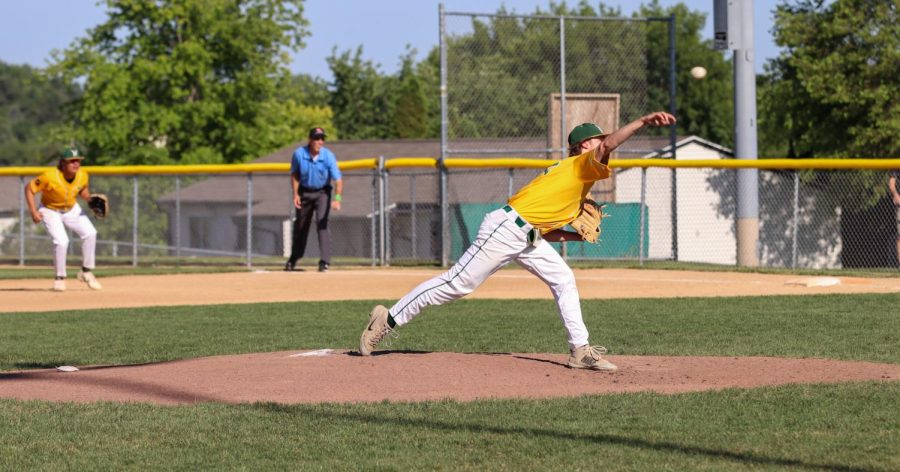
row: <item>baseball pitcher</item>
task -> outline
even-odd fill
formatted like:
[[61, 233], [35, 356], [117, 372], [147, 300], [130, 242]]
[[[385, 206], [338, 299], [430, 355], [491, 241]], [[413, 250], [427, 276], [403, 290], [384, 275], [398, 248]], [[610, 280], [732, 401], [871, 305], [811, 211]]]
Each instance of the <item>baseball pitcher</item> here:
[[[360, 353], [365, 356], [370, 354], [387, 334], [409, 322], [427, 306], [443, 304], [471, 293], [492, 274], [510, 262], [516, 262], [547, 284], [557, 302], [558, 312], [567, 333], [570, 355], [567, 364], [570, 368], [614, 371], [618, 368], [600, 355], [606, 352], [604, 347], [590, 345], [588, 332], [583, 321], [575, 278], [571, 269], [547, 241], [581, 241], [596, 242], [600, 234], [602, 208], [591, 200], [585, 198], [595, 181], [608, 178], [611, 172], [608, 163], [610, 153], [644, 126], [667, 126], [676, 123], [676, 117], [664, 112], [656, 112], [643, 117], [607, 135], [596, 124], [584, 123], [574, 128], [568, 136], [569, 156], [548, 168], [509, 199], [507, 205], [486, 215], [475, 240], [455, 265], [446, 272], [419, 285], [388, 309], [380, 305], [374, 308], [360, 339]], [[562, 230], [570, 222], [577, 232]]]
[[[95, 254], [97, 231], [76, 201], [78, 196], [89, 202], [96, 199], [107, 200], [102, 194], [91, 195], [89, 189], [89, 178], [87, 172], [81, 169], [81, 163], [84, 158], [79, 149], [72, 147], [63, 150], [56, 168], [48, 170], [29, 182], [25, 189], [25, 198], [34, 223], [42, 223], [52, 239], [54, 250], [54, 263], [56, 275], [52, 289], [58, 291], [66, 291], [66, 258], [69, 241], [66, 228], [72, 229], [81, 239], [83, 260], [81, 269], [78, 274], [78, 279], [88, 285], [91, 289], [98, 290], [102, 288], [92, 271], [95, 267]], [[90, 203], [93, 212], [102, 211], [104, 217], [109, 206], [103, 206], [102, 210], [94, 209], [103, 205], [96, 203]], [[37, 208], [35, 202], [35, 193], [41, 193], [41, 206]]]

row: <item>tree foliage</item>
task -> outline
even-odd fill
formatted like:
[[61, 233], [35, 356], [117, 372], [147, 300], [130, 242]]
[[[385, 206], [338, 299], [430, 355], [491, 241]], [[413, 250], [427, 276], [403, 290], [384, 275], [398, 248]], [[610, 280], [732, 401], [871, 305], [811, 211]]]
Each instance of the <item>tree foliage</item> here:
[[[727, 147], [733, 146], [734, 119], [732, 62], [714, 48], [711, 40], [702, 40], [700, 34], [708, 19], [705, 13], [690, 10], [682, 3], [664, 9], [655, 0], [648, 5], [642, 5], [636, 15], [643, 17], [667, 17], [675, 14], [676, 72], [676, 114], [678, 118], [678, 133], [686, 135], [696, 135]], [[648, 25], [647, 69], [649, 76], [649, 110], [669, 110], [669, 78], [668, 23], [655, 22]], [[701, 66], [707, 69], [707, 76], [700, 80], [693, 78], [689, 72], [694, 66]], [[666, 132], [663, 128], [658, 132]]]
[[41, 165], [56, 157], [59, 147], [67, 143], [63, 129], [64, 116], [63, 109], [79, 95], [79, 87], [45, 77], [41, 72], [28, 66], [15, 66], [0, 62], [0, 166], [19, 165]]
[[330, 105], [334, 113], [334, 124], [344, 139], [377, 139], [391, 137], [392, 125], [392, 115], [395, 104], [390, 85], [390, 78], [381, 74], [377, 65], [362, 58], [363, 47], [359, 46], [352, 54], [349, 50], [339, 54], [335, 49], [327, 60], [334, 77], [333, 90], [330, 99]]
[[[451, 137], [541, 136], [547, 132], [548, 98], [560, 90], [559, 20], [502, 16], [509, 12], [501, 6], [497, 16], [474, 17], [463, 33], [454, 28], [446, 39], [448, 52], [448, 110]], [[621, 97], [621, 122], [631, 121], [651, 110], [669, 110], [669, 35], [667, 22], [577, 20], [570, 17], [621, 17], [621, 12], [601, 4], [596, 9], [583, 0], [574, 7], [550, 2], [547, 9], [537, 8], [533, 15], [566, 16], [566, 93], [619, 93]], [[329, 61], [335, 80], [330, 103], [335, 113], [335, 124], [345, 138], [440, 137], [440, 51], [435, 46], [421, 63], [415, 64], [410, 50], [400, 60], [400, 71], [393, 75], [382, 74], [376, 65], [363, 59], [361, 47], [353, 53], [334, 54]], [[680, 134], [694, 134], [728, 146], [732, 143], [733, 113], [730, 62], [712, 48], [711, 41], [699, 39], [707, 17], [681, 4], [665, 9], [655, 0], [635, 13], [635, 17], [676, 17], [677, 69], [677, 110]], [[701, 82], [690, 77], [688, 71], [699, 64], [707, 68], [710, 74]], [[457, 26], [464, 19], [452, 17]]]
[[283, 136], [266, 129], [276, 121], [288, 119], [288, 128], [299, 124], [298, 103], [277, 99], [277, 91], [288, 79], [286, 50], [300, 48], [307, 33], [301, 0], [106, 0], [108, 21], [92, 29], [59, 57], [50, 71], [67, 81], [84, 80], [84, 94], [72, 110], [76, 136], [97, 163], [162, 163], [237, 162], [258, 156], [304, 134], [294, 126], [295, 136]]
[[792, 157], [900, 157], [900, 55], [900, 22], [895, 1], [889, 0], [801, 0], [781, 4], [777, 7], [774, 31], [776, 43], [784, 49], [781, 55], [766, 66], [767, 74], [762, 79], [760, 125], [766, 137], [764, 146]]

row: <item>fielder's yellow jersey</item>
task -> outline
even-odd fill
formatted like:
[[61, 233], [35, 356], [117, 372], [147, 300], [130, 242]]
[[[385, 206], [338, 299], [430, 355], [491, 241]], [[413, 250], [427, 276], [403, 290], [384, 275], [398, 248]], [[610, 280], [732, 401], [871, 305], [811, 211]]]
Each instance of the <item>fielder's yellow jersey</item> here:
[[581, 203], [589, 191], [595, 181], [610, 177], [610, 168], [596, 160], [595, 156], [599, 147], [580, 155], [567, 158], [547, 168], [542, 175], [538, 176], [509, 199], [508, 203], [520, 216], [543, 234], [563, 227], [576, 217], [581, 208]]
[[88, 187], [89, 178], [87, 173], [80, 168], [71, 182], [68, 182], [64, 177], [62, 172], [57, 168], [53, 168], [41, 174], [29, 183], [31, 190], [35, 193], [41, 193], [41, 202], [43, 206], [55, 210], [59, 210], [66, 211], [72, 208], [76, 203], [76, 199], [79, 194], [84, 188]]

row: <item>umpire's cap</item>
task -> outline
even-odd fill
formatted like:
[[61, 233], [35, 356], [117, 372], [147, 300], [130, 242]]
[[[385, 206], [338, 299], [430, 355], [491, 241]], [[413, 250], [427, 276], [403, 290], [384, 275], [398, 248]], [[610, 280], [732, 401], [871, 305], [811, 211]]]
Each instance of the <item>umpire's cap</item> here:
[[319, 127], [315, 127], [310, 130], [308, 136], [310, 138], [317, 138], [319, 137], [324, 138], [327, 136], [323, 128]]
[[593, 123], [584, 123], [575, 127], [568, 136], [568, 142], [569, 146], [572, 146], [583, 141], [591, 138], [605, 135], [602, 129]]
[[62, 150], [60, 154], [60, 160], [84, 160], [84, 155], [78, 148], [73, 146], [74, 147], [67, 147]]

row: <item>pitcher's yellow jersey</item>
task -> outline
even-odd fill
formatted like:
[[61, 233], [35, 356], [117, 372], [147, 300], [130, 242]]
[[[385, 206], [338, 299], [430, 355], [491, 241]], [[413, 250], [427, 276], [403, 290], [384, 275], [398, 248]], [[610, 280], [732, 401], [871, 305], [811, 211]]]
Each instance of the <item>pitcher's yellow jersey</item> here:
[[55, 210], [59, 210], [66, 211], [72, 208], [76, 203], [76, 198], [82, 190], [88, 186], [89, 178], [87, 173], [79, 168], [72, 182], [67, 182], [59, 168], [53, 168], [41, 174], [29, 183], [31, 190], [35, 193], [41, 193], [41, 202], [43, 206]]
[[543, 233], [561, 228], [573, 220], [581, 209], [581, 203], [589, 191], [595, 181], [610, 177], [610, 168], [594, 159], [599, 147], [580, 155], [567, 158], [547, 168], [542, 175], [538, 176], [509, 199], [509, 204], [525, 220]]

